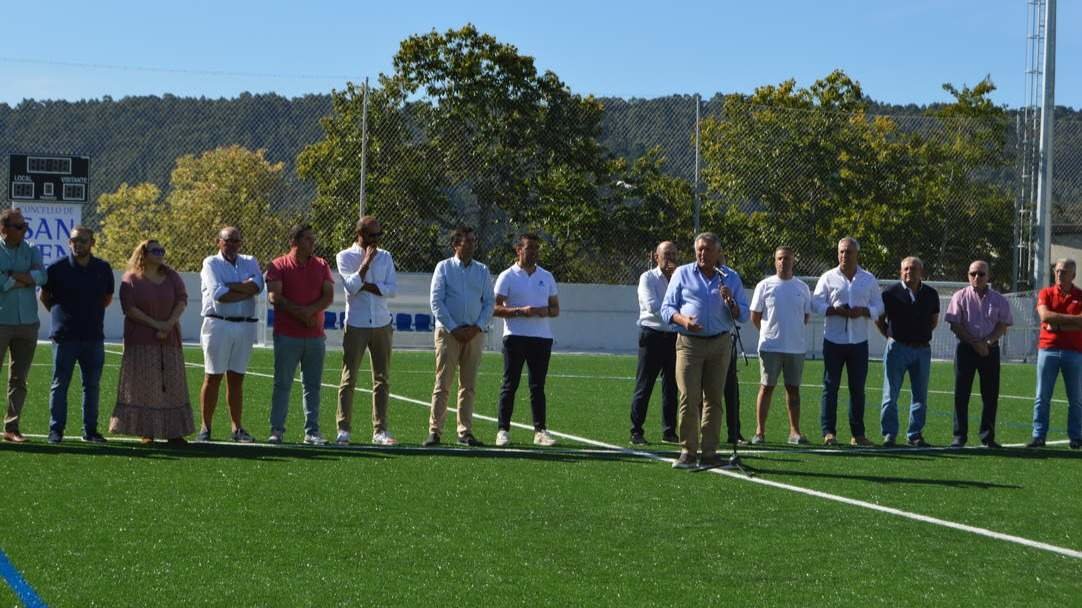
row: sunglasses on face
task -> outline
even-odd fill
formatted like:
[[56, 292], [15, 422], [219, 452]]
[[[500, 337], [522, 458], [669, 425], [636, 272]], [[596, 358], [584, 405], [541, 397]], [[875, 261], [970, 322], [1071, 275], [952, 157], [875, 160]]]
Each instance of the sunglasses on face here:
[[226, 239], [223, 239], [224, 242], [231, 244], [239, 244], [243, 242], [242, 239], [238, 238], [230, 238]]
[[70, 241], [71, 243], [80, 244], [85, 244], [89, 243], [91, 239], [86, 237], [79, 237], [77, 238], [71, 238]]
[[380, 231], [379, 232], [375, 232], [367, 233], [365, 236], [368, 238], [378, 238], [382, 236], [384, 232]]
[[148, 248], [147, 251], [149, 254], [157, 256], [164, 256], [166, 252], [165, 248], [161, 247], [154, 247], [152, 248]]
[[981, 277], [986, 275], [987, 274], [983, 271], [971, 271], [973, 272], [969, 272], [969, 276], [974, 277]]
[[11, 223], [4, 223], [4, 227], [11, 229], [18, 230], [24, 230], [28, 228], [28, 224], [26, 223], [17, 224]]

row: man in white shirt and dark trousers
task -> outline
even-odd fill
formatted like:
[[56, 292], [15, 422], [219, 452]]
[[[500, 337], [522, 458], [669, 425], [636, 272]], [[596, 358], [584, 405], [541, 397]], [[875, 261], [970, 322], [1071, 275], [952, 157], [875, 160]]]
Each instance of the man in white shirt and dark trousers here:
[[805, 330], [811, 309], [811, 291], [803, 281], [794, 277], [794, 252], [790, 247], [780, 246], [774, 252], [775, 275], [762, 280], [755, 288], [750, 306], [752, 322], [759, 331], [758, 349], [761, 371], [761, 381], [756, 406], [756, 432], [752, 439], [753, 444], [765, 443], [765, 425], [773, 391], [780, 378], [784, 378], [789, 424], [788, 443], [795, 445], [809, 443], [800, 430], [800, 388], [806, 351]]
[[372, 369], [372, 442], [377, 445], [392, 446], [398, 443], [388, 430], [389, 372], [393, 333], [392, 317], [386, 301], [397, 293], [396, 273], [392, 254], [378, 246], [383, 233], [379, 220], [372, 216], [364, 216], [358, 221], [356, 229], [357, 240], [353, 245], [337, 254], [337, 269], [342, 278], [347, 299], [343, 346], [344, 351], [337, 414], [338, 432], [336, 442], [340, 445], [348, 445], [351, 439], [353, 404], [359, 366], [367, 349], [370, 353]]
[[636, 374], [636, 384], [631, 403], [630, 417], [631, 421], [630, 440], [631, 445], [647, 445], [643, 428], [653, 388], [660, 372], [662, 380], [661, 402], [662, 441], [669, 443], [680, 443], [676, 432], [678, 396], [675, 375], [676, 354], [675, 349], [677, 332], [672, 325], [661, 320], [660, 309], [671, 276], [677, 265], [677, 250], [674, 243], [666, 241], [658, 245], [652, 256], [656, 266], [640, 275], [637, 292], [639, 315], [638, 363]]
[[494, 300], [488, 266], [472, 258], [478, 241], [473, 227], [459, 226], [452, 235], [451, 244], [455, 255], [440, 262], [433, 273], [430, 290], [430, 307], [436, 320], [435, 343], [436, 377], [432, 400], [428, 436], [422, 446], [429, 447], [439, 445], [446, 416], [448, 399], [456, 368], [459, 373], [459, 388], [457, 404], [457, 443], [469, 446], [484, 445], [472, 434], [472, 415], [474, 407], [476, 381], [484, 347], [484, 333], [491, 320], [494, 306]]
[[502, 447], [510, 444], [510, 430], [515, 394], [519, 384], [523, 365], [527, 366], [534, 430], [534, 444], [548, 447], [557, 443], [546, 427], [546, 398], [544, 389], [553, 341], [553, 336], [548, 319], [559, 315], [559, 307], [556, 282], [550, 273], [538, 265], [540, 240], [537, 234], [522, 234], [515, 247], [517, 262], [500, 274], [495, 285], [495, 306], [494, 315], [505, 319], [503, 343], [504, 375], [500, 393], [496, 445]]
[[258, 262], [255, 257], [239, 254], [243, 241], [239, 229], [229, 226], [221, 228], [217, 238], [219, 253], [204, 259], [201, 272], [202, 312], [203, 320], [200, 337], [205, 363], [205, 378], [200, 392], [202, 424], [195, 440], [204, 442], [211, 441], [211, 428], [222, 378], [226, 377], [226, 396], [232, 428], [232, 441], [248, 443], [255, 439], [242, 427], [243, 382], [257, 333], [256, 296], [264, 290], [264, 278]]
[[824, 373], [820, 420], [824, 445], [837, 445], [837, 404], [842, 368], [847, 368], [849, 396], [849, 423], [852, 436], [850, 444], [861, 448], [874, 445], [866, 436], [864, 423], [865, 385], [868, 367], [868, 338], [871, 321], [884, 313], [884, 307], [878, 283], [874, 276], [859, 266], [859, 244], [853, 237], [845, 237], [838, 242], [839, 266], [826, 272], [821, 276], [813, 293], [812, 305], [815, 313], [826, 316], [823, 346]]

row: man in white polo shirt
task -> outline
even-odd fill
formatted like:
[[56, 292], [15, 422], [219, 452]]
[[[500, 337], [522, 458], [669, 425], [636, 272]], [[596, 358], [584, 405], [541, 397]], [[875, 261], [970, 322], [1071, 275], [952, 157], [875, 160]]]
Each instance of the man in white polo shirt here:
[[752, 323], [759, 329], [758, 349], [761, 371], [761, 383], [756, 405], [756, 431], [751, 443], [760, 444], [765, 442], [765, 426], [773, 391], [780, 377], [784, 377], [789, 423], [788, 443], [796, 445], [809, 443], [800, 430], [800, 386], [806, 349], [805, 340], [805, 329], [811, 310], [811, 291], [804, 282], [794, 277], [795, 254], [789, 246], [779, 246], [774, 253], [775, 275], [762, 280], [755, 288], [750, 306]]
[[204, 442], [211, 441], [211, 426], [218, 399], [222, 377], [226, 377], [226, 396], [232, 428], [232, 441], [248, 443], [254, 439], [242, 426], [243, 382], [257, 333], [256, 296], [264, 290], [264, 278], [258, 262], [255, 257], [239, 254], [243, 241], [239, 229], [231, 226], [221, 228], [217, 238], [219, 253], [204, 259], [201, 272], [202, 310], [203, 321], [200, 336], [205, 362], [205, 378], [200, 392], [202, 424], [195, 440]]
[[392, 317], [387, 304], [387, 299], [395, 296], [397, 291], [396, 273], [392, 254], [377, 246], [383, 233], [379, 220], [372, 216], [364, 216], [356, 223], [356, 243], [337, 254], [337, 267], [342, 279], [347, 299], [343, 346], [344, 350], [341, 379], [338, 392], [337, 422], [338, 426], [337, 445], [348, 445], [351, 439], [353, 403], [359, 365], [367, 348], [371, 357], [373, 390], [372, 395], [372, 442], [377, 445], [392, 446], [398, 443], [388, 430], [389, 372], [393, 333]]
[[499, 400], [497, 446], [503, 447], [510, 444], [510, 430], [515, 394], [519, 384], [523, 365], [527, 366], [534, 430], [534, 444], [550, 447], [556, 443], [546, 426], [546, 399], [544, 388], [553, 341], [549, 318], [559, 316], [559, 307], [556, 282], [550, 273], [538, 265], [540, 242], [538, 235], [526, 233], [520, 236], [516, 248], [517, 262], [499, 275], [495, 284], [495, 304], [494, 315], [505, 319], [503, 346], [504, 375]]

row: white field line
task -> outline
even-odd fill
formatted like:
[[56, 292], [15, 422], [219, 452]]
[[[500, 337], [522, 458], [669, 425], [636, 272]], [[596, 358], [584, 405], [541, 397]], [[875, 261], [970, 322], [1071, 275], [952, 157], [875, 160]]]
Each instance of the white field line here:
[[[915, 521], [926, 523], [1049, 552], [1077, 559], [1082, 559], [1082, 551], [1076, 550], [982, 528], [929, 516], [785, 483], [768, 480], [718, 468], [707, 471], [741, 481], [752, 483], [880, 512]], [[632, 449], [567, 433], [549, 430], [552, 435], [595, 447], [672, 464], [675, 459], [644, 451]], [[389, 396], [395, 399], [425, 407], [430, 407], [430, 402], [391, 393]], [[474, 418], [496, 423], [496, 418], [475, 413]], [[511, 422], [513, 427], [533, 430], [532, 426], [521, 423]], [[255, 372], [247, 372], [251, 375], [273, 379], [273, 375]], [[320, 383], [322, 387], [337, 388], [336, 384]], [[188, 367], [203, 367], [198, 364], [185, 362]], [[362, 392], [371, 392], [370, 389], [356, 388]], [[115, 355], [122, 355], [117, 351], [105, 351]], [[449, 406], [447, 410], [457, 412], [457, 409]], [[834, 452], [838, 450], [823, 450]]]

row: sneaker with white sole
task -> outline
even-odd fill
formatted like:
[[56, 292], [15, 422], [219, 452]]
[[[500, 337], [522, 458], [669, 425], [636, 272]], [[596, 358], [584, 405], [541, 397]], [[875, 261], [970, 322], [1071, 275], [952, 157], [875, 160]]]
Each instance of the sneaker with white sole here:
[[760, 445], [766, 442], [764, 435], [758, 434], [754, 434], [751, 440], [751, 445]]
[[250, 443], [254, 442], [254, 438], [243, 428], [238, 428], [236, 431], [232, 432], [231, 438], [233, 442], [244, 443]]
[[557, 442], [555, 438], [546, 430], [536, 431], [534, 437], [533, 443], [538, 446], [549, 447], [555, 445]]
[[349, 431], [339, 430], [336, 437], [336, 444], [341, 446], [345, 446], [350, 444], [351, 438], [351, 434]]
[[326, 444], [327, 442], [318, 431], [317, 433], [305, 434], [303, 441], [304, 444], [308, 445], [321, 446]]
[[267, 440], [267, 443], [272, 444], [283, 444], [283, 431], [272, 431], [270, 435]]
[[204, 443], [211, 442], [211, 434], [210, 430], [206, 428], [203, 428], [197, 433], [194, 441], [198, 443]]
[[372, 438], [372, 442], [374, 445], [387, 446], [395, 446], [399, 442], [387, 431], [381, 431], [374, 434]]
[[802, 435], [790, 435], [788, 438], [787, 443], [791, 445], [805, 445], [809, 443], [809, 441], [806, 436]]
[[509, 431], [505, 430], [499, 430], [496, 435], [495, 444], [498, 447], [505, 447], [511, 444], [511, 440]]

